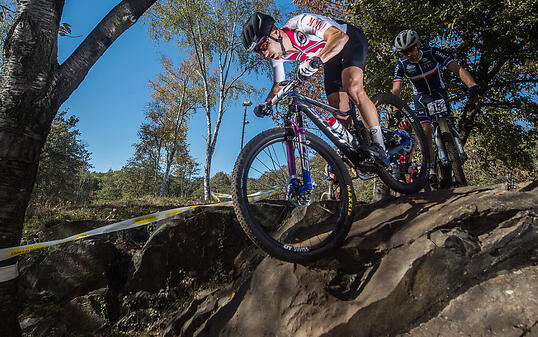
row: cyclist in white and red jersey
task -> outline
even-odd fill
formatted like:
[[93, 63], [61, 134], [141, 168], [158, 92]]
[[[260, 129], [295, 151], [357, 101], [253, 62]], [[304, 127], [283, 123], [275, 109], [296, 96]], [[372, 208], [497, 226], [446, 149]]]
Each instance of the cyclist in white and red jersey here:
[[[364, 125], [369, 129], [372, 136], [373, 144], [370, 151], [379, 159], [384, 159], [386, 155], [376, 108], [364, 90], [363, 80], [368, 44], [364, 33], [359, 29], [345, 22], [316, 14], [301, 14], [293, 17], [281, 28], [275, 27], [275, 21], [271, 16], [260, 13], [254, 13], [244, 25], [241, 36], [244, 47], [249, 51], [254, 51], [270, 59], [273, 69], [273, 85], [264, 104], [260, 104], [254, 108], [255, 113], [260, 116], [266, 115], [271, 111], [270, 99], [282, 88], [279, 83], [285, 79], [283, 61], [302, 61], [298, 68], [299, 74], [304, 77], [309, 77], [318, 71], [320, 67], [324, 64], [324, 81], [326, 94], [330, 105], [346, 112], [349, 108], [348, 96], [357, 107]], [[346, 117], [336, 116], [346, 127], [349, 123]]]
[[[458, 65], [454, 60], [439, 49], [434, 47], [427, 47], [421, 48], [421, 43], [418, 34], [412, 30], [404, 30], [397, 35], [394, 46], [397, 51], [401, 53], [403, 57], [396, 62], [395, 67], [392, 93], [399, 97], [400, 95], [403, 77], [407, 77], [411, 82], [413, 86], [413, 98], [415, 110], [425, 133], [430, 153], [430, 158], [433, 158], [432, 134], [431, 119], [427, 106], [431, 102], [441, 99], [445, 101], [446, 107], [446, 113], [450, 114], [451, 110], [444, 84], [442, 80], [440, 70], [442, 66], [457, 74], [467, 87], [467, 95], [471, 98], [477, 95], [479, 88], [472, 76], [468, 71]], [[434, 183], [437, 179], [434, 162], [430, 168], [430, 178]]]

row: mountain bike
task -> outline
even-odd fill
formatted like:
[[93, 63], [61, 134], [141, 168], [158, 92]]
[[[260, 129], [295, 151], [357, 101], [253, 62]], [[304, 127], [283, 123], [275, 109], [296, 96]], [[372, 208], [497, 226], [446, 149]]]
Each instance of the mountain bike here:
[[[411, 142], [416, 142], [417, 159], [423, 167], [427, 167], [429, 160], [424, 133], [417, 118], [411, 110], [404, 112], [405, 117], [409, 120], [417, 137], [410, 137], [387, 128], [382, 129], [387, 151], [385, 160], [378, 160], [369, 149], [369, 133], [354, 113], [341, 111], [299, 93], [299, 88], [304, 80], [297, 78], [279, 83], [283, 88], [271, 99], [272, 107], [284, 106], [282, 113], [283, 127], [267, 130], [253, 138], [242, 150], [236, 162], [232, 177], [232, 194], [234, 209], [243, 230], [254, 243], [270, 255], [285, 261], [300, 263], [307, 263], [324, 256], [340, 246], [348, 235], [354, 212], [355, 196], [349, 172], [342, 158], [347, 158], [362, 179], [367, 179], [376, 174], [390, 187], [403, 193], [415, 193], [427, 183], [424, 169], [413, 182], [401, 181], [394, 178], [392, 161], [399, 156], [399, 152]], [[341, 188], [338, 200], [320, 200], [318, 195], [323, 190], [320, 185], [323, 180], [324, 167], [326, 163], [330, 165]], [[316, 109], [342, 116], [349, 115], [352, 121], [349, 130], [352, 140], [350, 144], [341, 134], [334, 131], [325, 118], [318, 113]], [[305, 129], [305, 116], [334, 144], [334, 148], [320, 137]], [[265, 194], [264, 199], [248, 197], [254, 193]]]
[[[385, 143], [389, 145], [398, 144], [398, 137], [401, 137], [414, 139], [423, 135], [423, 132], [416, 133], [415, 129], [416, 125], [410, 124], [406, 127], [402, 127], [403, 122], [407, 121], [407, 115], [415, 115], [415, 112], [411, 109], [398, 97], [390, 93], [382, 93], [372, 97], [372, 100], [376, 106], [380, 120], [382, 130], [392, 130], [388, 134], [384, 134]], [[395, 158], [390, 162], [393, 167], [392, 171], [394, 178], [403, 181], [410, 183], [427, 175], [428, 172], [420, 172], [428, 170], [422, 170], [423, 164], [421, 157], [421, 153], [416, 151], [415, 145], [419, 143], [416, 141], [406, 143], [400, 150]]]
[[[434, 148], [432, 161], [435, 165], [440, 177], [438, 184], [430, 183], [425, 189], [438, 188], [446, 188], [452, 186], [464, 186], [468, 184], [463, 169], [463, 165], [467, 158], [464, 149], [462, 140], [456, 127], [456, 118], [450, 114], [447, 104], [462, 97], [460, 95], [448, 100], [439, 99], [427, 104], [427, 108], [432, 121], [432, 135]], [[394, 95], [394, 98], [387, 100], [386, 96], [382, 101], [386, 103], [390, 101], [388, 105], [379, 104], [382, 110], [381, 114], [384, 118], [385, 123], [392, 125], [398, 124], [400, 117], [399, 111], [404, 110], [408, 111], [412, 109], [400, 99]]]
[[447, 106], [453, 99], [446, 101], [439, 99], [428, 104], [428, 110], [432, 120], [432, 133], [436, 150], [434, 150], [434, 157], [433, 161], [436, 165], [440, 176], [440, 187], [461, 186], [467, 186], [467, 181], [463, 169], [463, 165], [467, 158], [464, 149], [463, 143], [456, 127], [456, 118], [451, 115]]

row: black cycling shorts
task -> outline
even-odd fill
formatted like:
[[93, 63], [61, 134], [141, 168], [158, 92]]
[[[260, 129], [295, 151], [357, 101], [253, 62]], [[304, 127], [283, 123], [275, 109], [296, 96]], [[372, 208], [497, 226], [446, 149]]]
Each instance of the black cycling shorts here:
[[417, 116], [420, 122], [432, 122], [432, 120], [427, 105], [432, 102], [436, 100], [445, 100], [446, 110], [443, 114], [446, 116], [452, 115], [451, 107], [448, 101], [448, 93], [444, 90], [438, 90], [433, 92], [430, 94], [418, 94], [413, 96], [414, 107]]
[[364, 71], [366, 63], [366, 59], [368, 50], [368, 43], [365, 35], [360, 29], [349, 24], [347, 24], [347, 35], [350, 37], [341, 52], [326, 62], [324, 66], [324, 81], [325, 91], [327, 96], [335, 92], [343, 92], [342, 81], [341, 77], [343, 69], [344, 69], [350, 66], [356, 66], [360, 68]]

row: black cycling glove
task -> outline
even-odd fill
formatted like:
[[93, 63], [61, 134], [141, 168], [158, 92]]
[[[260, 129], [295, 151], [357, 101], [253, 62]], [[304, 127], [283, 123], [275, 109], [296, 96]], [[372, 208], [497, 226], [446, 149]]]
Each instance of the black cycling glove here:
[[258, 117], [262, 118], [271, 114], [272, 112], [272, 106], [270, 102], [267, 102], [259, 104], [254, 108], [254, 114]]
[[477, 96], [479, 91], [479, 87], [478, 85], [474, 85], [468, 88], [467, 89], [467, 95], [469, 99], [473, 98]]

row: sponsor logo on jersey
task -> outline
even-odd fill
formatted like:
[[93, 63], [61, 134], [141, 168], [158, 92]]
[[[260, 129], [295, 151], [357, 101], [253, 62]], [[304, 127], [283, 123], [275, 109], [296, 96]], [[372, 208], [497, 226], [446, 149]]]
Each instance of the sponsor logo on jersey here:
[[417, 71], [416, 70], [416, 66], [412, 64], [408, 64], [406, 67], [406, 71], [409, 73]]
[[295, 37], [296, 43], [300, 46], [304, 46], [308, 43], [308, 39], [306, 35], [303, 32], [299, 31], [295, 31]]
[[433, 67], [433, 65], [431, 61], [427, 58], [423, 58], [422, 62], [425, 68], [429, 68]]
[[317, 19], [313, 17], [312, 17], [307, 25], [312, 27], [316, 30], [321, 30], [328, 24], [321, 20]]

